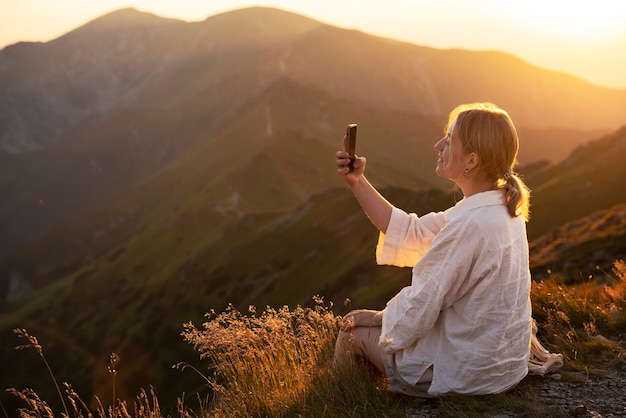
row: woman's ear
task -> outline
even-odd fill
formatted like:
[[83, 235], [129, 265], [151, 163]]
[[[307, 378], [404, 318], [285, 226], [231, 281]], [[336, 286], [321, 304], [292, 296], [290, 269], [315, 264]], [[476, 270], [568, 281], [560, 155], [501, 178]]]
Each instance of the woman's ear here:
[[468, 170], [472, 170], [478, 166], [479, 159], [477, 153], [473, 152], [469, 153], [467, 161], [467, 168]]

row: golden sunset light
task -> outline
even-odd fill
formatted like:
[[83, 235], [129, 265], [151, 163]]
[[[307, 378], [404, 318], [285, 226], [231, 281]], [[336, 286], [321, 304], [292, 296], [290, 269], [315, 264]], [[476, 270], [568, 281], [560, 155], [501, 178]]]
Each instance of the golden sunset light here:
[[626, 0], [260, 0], [0, 0], [0, 408], [4, 416], [134, 418], [173, 417], [567, 417], [626, 416], [626, 176]]
[[439, 48], [458, 48], [476, 50], [499, 50], [511, 53], [535, 65], [576, 75], [598, 85], [626, 89], [626, 3], [615, 0], [602, 0], [594, 2], [572, 1], [523, 1], [505, 2], [494, 0], [480, 0], [469, 2], [457, 0], [425, 1], [390, 0], [383, 3], [348, 0], [308, 2], [289, 0], [264, 1], [259, 3], [240, 0], [204, 1], [197, 0], [161, 1], [134, 0], [92, 1], [67, 0], [52, 2], [45, 0], [11, 1], [3, 0], [0, 4], [0, 48], [20, 41], [49, 41], [101, 15], [120, 8], [133, 7], [162, 16], [191, 21], [203, 20], [212, 15], [238, 8], [260, 5], [280, 8], [307, 16], [340, 27], [357, 29], [372, 34]]

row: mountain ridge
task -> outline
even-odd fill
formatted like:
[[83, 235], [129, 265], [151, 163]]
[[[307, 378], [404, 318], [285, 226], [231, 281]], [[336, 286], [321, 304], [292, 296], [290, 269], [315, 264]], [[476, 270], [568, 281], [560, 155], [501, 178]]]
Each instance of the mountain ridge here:
[[[324, 80], [336, 80], [327, 89], [349, 100], [362, 102], [378, 108], [383, 104], [396, 110], [445, 114], [458, 103], [488, 99], [497, 102], [509, 110], [522, 125], [565, 126], [573, 123], [585, 129], [612, 129], [616, 123], [610, 121], [612, 109], [626, 102], [626, 91], [599, 88], [574, 77], [532, 66], [507, 53], [487, 51], [440, 50], [373, 36], [362, 32], [337, 28], [279, 9], [257, 7], [229, 12], [191, 23], [164, 18], [130, 9], [110, 13], [56, 39], [36, 47], [43, 52], [35, 56], [24, 56], [26, 45], [16, 45], [0, 50], [0, 87], [9, 88], [11, 100], [0, 107], [8, 112], [20, 97], [41, 102], [47, 112], [59, 106], [68, 106], [74, 116], [70, 118], [57, 111], [57, 117], [68, 119], [55, 129], [62, 133], [90, 115], [99, 115], [117, 105], [154, 105], [159, 102], [153, 93], [141, 100], [146, 91], [170, 79], [186, 79], [188, 87], [181, 90], [171, 87], [167, 90], [170, 100], [178, 95], [182, 101], [190, 97], [181, 93], [214, 86], [228, 73], [220, 73], [219, 53], [230, 50], [239, 57], [246, 56], [236, 51], [245, 45], [253, 45], [252, 58], [263, 55], [260, 61], [245, 59], [240, 62], [260, 72], [256, 79], [262, 83], [285, 72], [302, 82], [324, 87]], [[586, 113], [573, 107], [571, 118], [564, 112], [552, 121], [543, 116], [545, 106], [559, 100], [562, 105], [572, 106], [572, 90], [587, 104]], [[513, 78], [525, 66], [534, 79], [515, 94], [504, 93], [520, 83]], [[38, 95], [35, 84], [19, 81], [28, 73], [48, 90], [45, 96]], [[114, 30], [118, 15], [127, 17], [130, 22], [141, 21], [141, 25], [134, 24]], [[388, 69], [374, 71], [373, 63], [394, 62], [393, 75], [387, 74]], [[5, 151], [19, 149], [17, 142], [7, 148], [7, 132], [0, 131], [0, 143]], [[525, 105], [509, 98], [530, 90], [535, 93], [523, 95], [535, 105]], [[199, 78], [184, 68], [198, 68], [201, 63], [208, 73]], [[32, 149], [60, 138], [35, 139]], [[353, 83], [364, 76], [368, 81], [356, 87]], [[24, 124], [38, 126], [35, 119], [25, 119]], [[99, 36], [101, 23], [109, 36]], [[246, 30], [237, 30], [237, 24], [247, 24]], [[69, 81], [71, 89], [58, 89]], [[36, 107], [30, 112], [39, 113], [44, 111]], [[454, 85], [463, 80], [468, 80], [462, 86]], [[45, 124], [45, 118], [40, 117], [39, 125]], [[282, 23], [278, 26], [268, 24], [275, 21]], [[17, 115], [12, 111], [8, 120]], [[305, 58], [300, 51], [307, 51]]]

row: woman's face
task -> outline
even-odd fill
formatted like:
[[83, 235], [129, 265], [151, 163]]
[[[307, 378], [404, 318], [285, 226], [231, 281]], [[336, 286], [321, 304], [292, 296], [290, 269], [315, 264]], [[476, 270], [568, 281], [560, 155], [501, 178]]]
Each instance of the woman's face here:
[[456, 181], [462, 176], [466, 166], [466, 162], [463, 157], [464, 155], [461, 142], [455, 134], [454, 131], [456, 119], [448, 127], [447, 134], [435, 144], [435, 148], [438, 152], [438, 157], [436, 169], [436, 174], [441, 177], [450, 179]]

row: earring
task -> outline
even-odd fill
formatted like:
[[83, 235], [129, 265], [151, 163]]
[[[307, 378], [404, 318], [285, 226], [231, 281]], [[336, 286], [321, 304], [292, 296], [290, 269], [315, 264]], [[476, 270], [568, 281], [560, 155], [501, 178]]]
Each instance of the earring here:
[[468, 169], [466, 168], [463, 173], [463, 177], [466, 178], [467, 178]]

